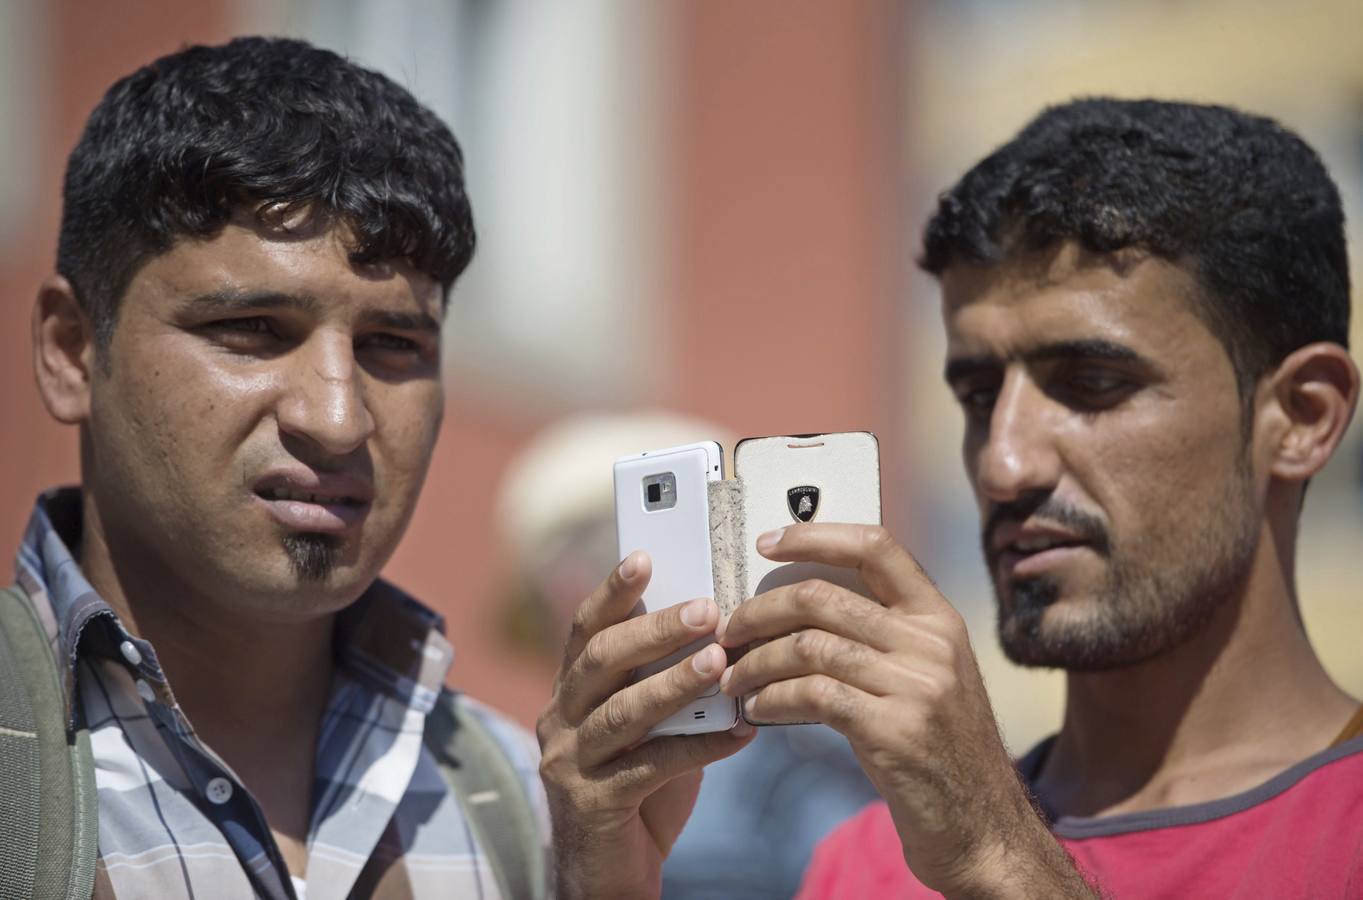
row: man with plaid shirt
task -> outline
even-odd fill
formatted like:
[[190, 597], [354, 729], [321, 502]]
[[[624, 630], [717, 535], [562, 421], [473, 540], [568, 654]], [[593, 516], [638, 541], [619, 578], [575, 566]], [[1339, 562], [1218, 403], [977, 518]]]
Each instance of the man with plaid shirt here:
[[[33, 334], [38, 387], [50, 414], [80, 430], [81, 484], [39, 497], [19, 554], [17, 594], [50, 646], [70, 730], [88, 735], [97, 803], [96, 897], [497, 897], [515, 891], [493, 862], [474, 807], [501, 802], [526, 811], [538, 868], [547, 860], [547, 825], [532, 740], [488, 710], [441, 689], [453, 655], [437, 615], [377, 577], [411, 518], [443, 416], [439, 331], [448, 292], [473, 253], [474, 237], [459, 148], [447, 128], [400, 87], [380, 75], [301, 42], [251, 38], [164, 56], [115, 84], [96, 108], [68, 164], [57, 266], [36, 299]], [[441, 758], [432, 723], [444, 714], [458, 731], [483, 733], [502, 781], [461, 797], [458, 779], [478, 778], [478, 765]]]

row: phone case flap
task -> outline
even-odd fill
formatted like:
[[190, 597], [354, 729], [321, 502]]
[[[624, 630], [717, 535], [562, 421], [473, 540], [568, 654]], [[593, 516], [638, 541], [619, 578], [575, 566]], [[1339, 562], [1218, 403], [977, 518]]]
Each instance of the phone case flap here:
[[776, 436], [742, 441], [735, 454], [735, 472], [743, 486], [744, 555], [743, 572], [745, 599], [781, 585], [817, 577], [857, 589], [853, 571], [809, 564], [780, 564], [759, 555], [754, 542], [766, 531], [804, 522], [880, 524], [881, 512], [878, 445], [874, 435], [865, 431], [804, 436]]

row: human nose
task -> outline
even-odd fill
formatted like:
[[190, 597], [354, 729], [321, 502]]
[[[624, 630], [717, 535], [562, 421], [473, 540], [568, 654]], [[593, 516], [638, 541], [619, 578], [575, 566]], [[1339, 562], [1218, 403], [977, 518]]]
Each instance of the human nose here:
[[304, 439], [329, 455], [338, 456], [347, 454], [362, 446], [374, 433], [375, 423], [367, 403], [363, 369], [357, 363], [349, 336], [339, 335], [316, 335], [295, 352], [285, 389], [282, 393], [276, 412], [279, 428], [283, 433]]
[[1056, 487], [1062, 466], [1055, 441], [1055, 427], [1045, 395], [1023, 372], [1012, 372], [1006, 376], [990, 413], [987, 432], [979, 443], [975, 455], [975, 480], [978, 493], [985, 499], [997, 503], [1011, 502], [1036, 491], [1048, 491]]

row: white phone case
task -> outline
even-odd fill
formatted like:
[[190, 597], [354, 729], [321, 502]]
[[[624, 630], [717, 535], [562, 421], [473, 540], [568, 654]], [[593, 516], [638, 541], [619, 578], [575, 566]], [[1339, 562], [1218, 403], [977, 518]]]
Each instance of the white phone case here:
[[[623, 457], [614, 464], [616, 515], [619, 557], [640, 549], [650, 554], [653, 575], [642, 599], [648, 613], [715, 593], [711, 551], [709, 485], [723, 477], [722, 452], [718, 444], [712, 441]], [[737, 701], [720, 693], [717, 686], [650, 730], [650, 736], [702, 733], [725, 730], [737, 723]], [[665, 509], [648, 509], [646, 480], [666, 475], [675, 476], [675, 505]], [[637, 681], [668, 668], [713, 641], [711, 635], [657, 662], [640, 668], [635, 675]]]
[[743, 483], [746, 542], [746, 597], [752, 597], [781, 585], [818, 577], [856, 590], [851, 570], [807, 563], [780, 564], [759, 555], [754, 544], [761, 533], [806, 521], [864, 524], [881, 524], [880, 472], [877, 438], [867, 431], [813, 435], [751, 438], [740, 441], [735, 452], [734, 473]]
[[867, 594], [854, 570], [814, 563], [777, 563], [758, 554], [755, 544], [761, 533], [803, 522], [827, 522], [861, 524], [881, 524], [880, 471], [877, 438], [868, 431], [811, 435], [751, 438], [741, 441], [735, 450], [734, 473], [743, 483], [743, 515], [746, 534], [744, 566], [745, 597], [750, 598], [784, 585], [816, 578]]

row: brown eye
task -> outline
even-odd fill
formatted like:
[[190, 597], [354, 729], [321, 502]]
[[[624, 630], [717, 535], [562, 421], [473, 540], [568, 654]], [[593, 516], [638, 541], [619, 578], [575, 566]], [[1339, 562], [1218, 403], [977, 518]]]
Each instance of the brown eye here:
[[980, 388], [964, 392], [958, 395], [958, 402], [967, 413], [974, 414], [987, 413], [994, 405], [997, 398], [997, 389], [991, 388]]
[[398, 335], [383, 333], [366, 336], [362, 343], [363, 346], [384, 350], [403, 352], [416, 352], [421, 348], [415, 341]]
[[262, 317], [248, 317], [242, 318], [229, 319], [211, 323], [211, 327], [222, 330], [253, 334], [274, 334], [273, 329], [269, 321]]
[[275, 343], [283, 339], [283, 334], [277, 324], [267, 317], [255, 316], [218, 320], [208, 324], [205, 329], [217, 340], [234, 347], [256, 347], [263, 344]]
[[987, 375], [962, 379], [955, 382], [951, 386], [957, 402], [967, 416], [977, 418], [987, 416], [996, 404], [1002, 381], [995, 375]]
[[1073, 389], [1096, 394], [1103, 394], [1119, 388], [1127, 384], [1126, 380], [1110, 373], [1085, 373], [1072, 376], [1069, 383]]
[[1086, 411], [1099, 411], [1116, 406], [1140, 386], [1125, 374], [1104, 369], [1071, 371], [1058, 380], [1052, 390], [1053, 396], [1072, 407]]

